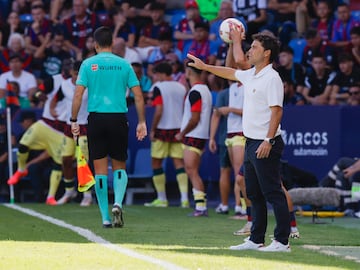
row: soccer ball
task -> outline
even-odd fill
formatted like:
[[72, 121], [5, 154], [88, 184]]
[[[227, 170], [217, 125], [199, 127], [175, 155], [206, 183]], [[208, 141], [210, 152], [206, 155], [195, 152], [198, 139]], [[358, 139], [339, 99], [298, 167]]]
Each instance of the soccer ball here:
[[227, 18], [220, 24], [219, 31], [220, 38], [225, 42], [227, 43], [231, 43], [232, 41], [230, 37], [230, 31], [232, 27], [234, 27], [243, 28], [245, 31], [245, 28], [242, 22], [239, 20], [235, 18]]

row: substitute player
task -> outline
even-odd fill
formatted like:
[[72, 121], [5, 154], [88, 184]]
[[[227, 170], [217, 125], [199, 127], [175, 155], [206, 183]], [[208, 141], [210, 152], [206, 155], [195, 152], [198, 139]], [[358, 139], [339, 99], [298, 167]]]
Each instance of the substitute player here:
[[126, 170], [126, 165], [128, 142], [128, 123], [126, 115], [128, 110], [126, 102], [126, 91], [128, 87], [134, 93], [136, 110], [138, 115], [138, 122], [136, 134], [138, 140], [143, 140], [147, 134], [145, 118], [143, 95], [136, 75], [130, 64], [122, 58], [112, 53], [112, 30], [107, 27], [100, 27], [94, 33], [95, 50], [98, 54], [83, 61], [76, 84], [76, 89], [72, 104], [71, 125], [73, 136], [80, 136], [80, 126], [77, 119], [86, 87], [88, 92], [88, 133], [89, 155], [94, 164], [95, 176], [95, 190], [102, 218], [103, 227], [108, 228], [112, 227], [108, 206], [108, 156], [110, 156], [113, 170], [114, 204], [112, 210], [114, 227], [123, 227], [122, 203], [126, 190], [128, 180]]
[[176, 177], [181, 196], [181, 207], [185, 208], [189, 207], [188, 192], [188, 180], [184, 168], [182, 144], [176, 140], [175, 136], [180, 130], [183, 111], [183, 103], [186, 93], [186, 88], [179, 82], [173, 81], [172, 76], [172, 67], [169, 63], [163, 62], [156, 65], [153, 70], [154, 77], [157, 82], [153, 86], [153, 92], [152, 103], [155, 108], [155, 111], [150, 132], [152, 164], [153, 170], [153, 181], [157, 194], [157, 198], [150, 203], [145, 203], [145, 206], [152, 207], [164, 207], [168, 206], [168, 201], [166, 195], [166, 189], [165, 185], [166, 179], [162, 164], [164, 158], [171, 157], [173, 161], [176, 172]]
[[192, 183], [193, 189], [193, 194], [195, 201], [195, 211], [189, 215], [195, 217], [208, 216], [206, 197], [204, 184], [199, 174], [199, 171], [201, 156], [204, 150], [207, 139], [209, 139], [209, 133], [210, 119], [212, 107], [212, 98], [211, 93], [207, 85], [201, 82], [201, 70], [188, 66], [187, 65], [185, 73], [186, 77], [190, 81], [191, 88], [187, 94], [185, 101], [184, 110], [180, 131], [175, 137], [184, 144], [184, 158], [185, 170]]
[[[52, 102], [52, 106], [55, 106], [57, 102], [64, 102], [66, 110], [61, 111], [59, 114], [54, 116], [57, 119], [61, 121], [65, 121], [67, 124], [64, 131], [65, 137], [63, 141], [62, 153], [63, 169], [65, 188], [65, 194], [57, 201], [58, 205], [64, 204], [77, 197], [77, 193], [74, 186], [75, 183], [74, 178], [75, 174], [74, 172], [73, 163], [75, 156], [75, 151], [76, 143], [71, 132], [71, 125], [70, 121], [72, 100], [75, 92], [75, 84], [80, 66], [82, 62], [78, 61], [72, 65], [70, 73], [71, 77], [63, 81], [57, 93]], [[83, 96], [82, 105], [79, 112], [78, 122], [80, 126], [80, 136], [77, 138], [83, 154], [88, 161], [87, 129], [87, 119], [88, 115], [87, 108], [87, 90]], [[91, 190], [86, 192], [84, 192], [84, 196], [79, 206], [89, 206], [92, 202]]]

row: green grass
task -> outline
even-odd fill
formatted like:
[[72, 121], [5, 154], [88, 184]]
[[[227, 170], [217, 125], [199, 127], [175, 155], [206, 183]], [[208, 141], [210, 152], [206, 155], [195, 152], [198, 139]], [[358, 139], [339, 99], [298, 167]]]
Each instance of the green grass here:
[[[98, 209], [96, 205], [86, 208], [80, 208], [76, 203], [57, 207], [51, 207], [41, 204], [19, 204], [25, 207], [64, 221], [73, 225], [88, 229], [110, 242], [148, 256], [169, 262], [187, 269], [315, 269], [359, 269], [360, 264], [340, 257], [327, 255], [303, 248], [303, 245], [336, 246], [357, 246], [348, 250], [360, 260], [360, 220], [350, 218], [326, 219], [327, 224], [311, 224], [311, 218], [298, 217], [298, 224], [301, 234], [301, 238], [297, 240], [291, 240], [292, 253], [262, 253], [254, 251], [231, 251], [227, 247], [243, 242], [243, 237], [233, 237], [232, 232], [243, 226], [246, 221], [232, 220], [222, 215], [218, 215], [210, 211], [210, 218], [191, 218], [186, 216], [190, 210], [173, 207], [158, 209], [139, 206], [126, 206], [124, 215], [125, 221], [125, 227], [120, 229], [103, 229]], [[0, 269], [159, 269], [159, 266], [142, 260], [132, 258], [115, 251], [108, 249], [101, 245], [90, 242], [76, 233], [0, 205]], [[272, 234], [274, 223], [273, 215], [269, 215], [268, 235]], [[270, 243], [269, 237], [266, 244]]]

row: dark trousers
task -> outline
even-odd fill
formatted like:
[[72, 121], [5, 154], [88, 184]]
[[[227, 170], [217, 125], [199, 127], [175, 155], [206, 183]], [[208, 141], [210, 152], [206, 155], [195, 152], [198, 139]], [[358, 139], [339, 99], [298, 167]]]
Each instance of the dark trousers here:
[[284, 147], [284, 143], [281, 136], [277, 136], [274, 144], [268, 158], [260, 159], [256, 158], [256, 150], [263, 141], [259, 140], [247, 139], [245, 149], [245, 157], [244, 161], [246, 189], [248, 198], [252, 201], [252, 213], [253, 227], [252, 225], [250, 240], [256, 243], [264, 243], [267, 226], [267, 202], [270, 203], [273, 209], [276, 221], [276, 226], [274, 232], [274, 236], [276, 240], [284, 244], [288, 244], [288, 240], [290, 232], [290, 216], [286, 197], [282, 189], [281, 185], [280, 170], [279, 172], [281, 154]]

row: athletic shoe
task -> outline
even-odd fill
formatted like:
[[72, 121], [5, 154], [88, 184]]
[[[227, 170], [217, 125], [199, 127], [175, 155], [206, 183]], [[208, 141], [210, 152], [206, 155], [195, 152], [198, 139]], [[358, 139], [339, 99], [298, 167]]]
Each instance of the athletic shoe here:
[[215, 212], [218, 214], [222, 214], [227, 215], [229, 212], [228, 207], [225, 207], [221, 204], [220, 204], [215, 208]]
[[259, 251], [270, 252], [291, 252], [290, 246], [289, 244], [285, 245], [281, 243], [276, 240], [273, 240], [271, 244], [269, 246], [260, 248]]
[[355, 213], [354, 212], [354, 217], [359, 218], [360, 218], [360, 211]]
[[181, 204], [181, 208], [189, 208], [190, 205], [188, 200], [184, 201], [182, 201]]
[[257, 244], [250, 240], [248, 240], [243, 243], [235, 246], [230, 246], [229, 250], [259, 250], [264, 247], [264, 244]]
[[7, 184], [10, 185], [14, 185], [18, 183], [22, 177], [24, 177], [28, 175], [28, 171], [27, 169], [23, 171], [22, 172], [18, 170], [8, 179]]
[[208, 217], [208, 213], [207, 209], [205, 210], [196, 210], [196, 209], [191, 213], [187, 215], [190, 217]]
[[77, 191], [74, 189], [70, 190], [65, 191], [64, 195], [59, 199], [57, 203], [58, 205], [62, 205], [67, 203], [71, 201], [71, 200], [76, 198], [77, 196]]
[[294, 239], [298, 239], [300, 238], [300, 234], [297, 228], [298, 227], [291, 227], [291, 231], [289, 237]]
[[233, 235], [238, 236], [250, 235], [251, 233], [252, 222], [250, 222], [248, 221], [244, 226], [243, 228], [237, 231], [233, 232]]
[[112, 228], [112, 225], [110, 221], [104, 221], [102, 226], [104, 227], [102, 228]]
[[92, 203], [92, 197], [90, 196], [84, 196], [80, 204], [81, 207], [87, 207], [91, 205]]
[[242, 212], [235, 212], [235, 214], [233, 216], [229, 217], [230, 219], [239, 220], [247, 220], [247, 214], [243, 214]]
[[58, 204], [54, 197], [48, 197], [46, 200], [46, 204], [49, 205], [54, 206]]
[[122, 210], [119, 205], [117, 205], [115, 204], [112, 209], [113, 219], [113, 226], [116, 227], [123, 227], [124, 224]]
[[165, 200], [156, 199], [154, 200], [153, 201], [149, 203], [145, 203], [144, 206], [149, 207], [166, 207], [168, 206], [168, 202], [169, 201]]
[[347, 217], [354, 217], [355, 213], [356, 212], [352, 209], [346, 209], [344, 212], [344, 216]]

